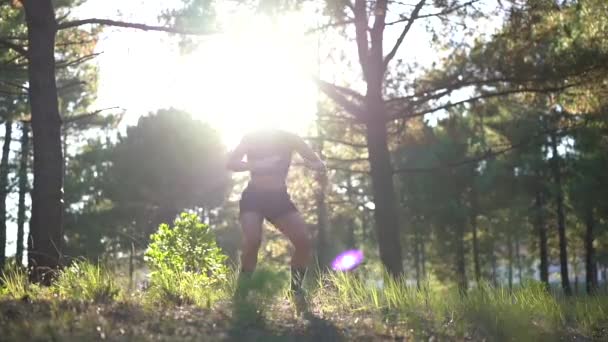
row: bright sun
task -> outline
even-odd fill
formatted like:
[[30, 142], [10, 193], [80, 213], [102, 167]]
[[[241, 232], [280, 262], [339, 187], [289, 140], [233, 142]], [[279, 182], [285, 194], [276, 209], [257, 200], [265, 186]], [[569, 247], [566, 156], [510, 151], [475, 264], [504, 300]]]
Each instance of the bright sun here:
[[186, 103], [182, 105], [201, 118], [213, 124], [221, 133], [226, 144], [230, 147], [234, 146], [245, 132], [259, 127], [273, 127], [301, 133], [307, 128], [315, 114], [317, 97], [317, 90], [312, 80], [317, 67], [317, 43], [315, 37], [306, 36], [301, 29], [304, 25], [293, 18], [283, 17], [282, 20], [273, 22], [267, 18], [256, 16], [242, 19], [232, 30], [208, 40], [194, 53], [187, 58], [183, 67], [188, 73], [183, 76]]
[[104, 53], [99, 56], [100, 78], [96, 107], [105, 108], [117, 106], [127, 111], [121, 126], [136, 124], [139, 116], [163, 108], [174, 107], [188, 111], [196, 117], [213, 125], [220, 133], [228, 148], [234, 147], [244, 133], [257, 127], [277, 127], [302, 134], [311, 124], [316, 112], [317, 90], [311, 77], [317, 73], [317, 53], [318, 43], [316, 35], [307, 35], [304, 30], [310, 26], [310, 16], [299, 13], [284, 14], [275, 19], [249, 13], [224, 16], [223, 33], [205, 37], [194, 52], [182, 56], [165, 35], [125, 30], [107, 29], [95, 51]]

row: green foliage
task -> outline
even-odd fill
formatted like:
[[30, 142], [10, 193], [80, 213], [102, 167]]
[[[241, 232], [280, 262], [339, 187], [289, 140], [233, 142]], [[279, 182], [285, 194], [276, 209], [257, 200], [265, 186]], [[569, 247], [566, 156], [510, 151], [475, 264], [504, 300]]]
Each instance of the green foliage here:
[[0, 278], [0, 294], [7, 295], [15, 299], [21, 299], [30, 297], [37, 292], [38, 286], [34, 284], [29, 283], [27, 271], [22, 267], [10, 267], [5, 270]]
[[117, 205], [118, 214], [127, 218], [137, 226], [137, 230], [147, 237], [160, 223], [172, 221], [184, 209], [203, 208], [209, 210], [218, 206], [223, 202], [230, 185], [228, 172], [225, 166], [225, 151], [218, 133], [208, 125], [194, 118], [188, 113], [173, 109], [159, 110], [156, 114], [140, 117], [137, 126], [128, 127], [126, 136], [121, 136], [111, 154], [110, 184], [107, 188], [107, 196]]
[[200, 222], [200, 218], [195, 214], [182, 213], [179, 218], [175, 220], [173, 229], [166, 224], [161, 224], [157, 232], [151, 236], [151, 242], [145, 253], [145, 259], [151, 271], [151, 290], [154, 298], [178, 304], [201, 304], [214, 298], [212, 288], [216, 288], [227, 280], [227, 269], [224, 262], [227, 258], [216, 244], [215, 237], [209, 226]]
[[200, 222], [200, 218], [196, 214], [182, 213], [179, 218], [175, 220], [173, 229], [166, 224], [161, 224], [157, 233], [151, 235], [151, 242], [145, 254], [148, 265], [154, 272], [170, 269], [179, 272], [193, 272], [207, 274], [210, 281], [225, 280], [226, 268], [223, 263], [226, 258], [216, 244], [215, 237], [209, 226]]
[[180, 272], [168, 269], [163, 270], [152, 275], [150, 288], [146, 291], [146, 298], [152, 303], [160, 303], [166, 305], [196, 305], [209, 307], [213, 302], [219, 298], [220, 294], [209, 287], [209, 277], [199, 273], [189, 272]]
[[120, 292], [119, 286], [117, 285], [115, 276], [103, 266], [99, 265], [94, 265], [86, 261], [78, 261], [61, 271], [53, 285], [53, 289], [61, 298], [93, 302], [95, 303], [112, 301]]

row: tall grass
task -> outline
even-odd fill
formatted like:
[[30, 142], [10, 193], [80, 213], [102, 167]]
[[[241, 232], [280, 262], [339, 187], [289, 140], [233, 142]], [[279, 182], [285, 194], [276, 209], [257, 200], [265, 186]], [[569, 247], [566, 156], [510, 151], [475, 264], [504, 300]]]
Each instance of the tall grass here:
[[30, 297], [36, 292], [37, 286], [29, 283], [28, 279], [28, 275], [26, 271], [23, 267], [11, 267], [4, 272], [0, 278], [0, 283], [2, 286], [0, 289], [0, 293], [7, 295], [15, 299], [22, 299]]
[[52, 286], [52, 290], [63, 299], [96, 302], [108, 302], [113, 300], [119, 294], [120, 289], [113, 274], [104, 267], [100, 265], [94, 265], [85, 261], [78, 261], [61, 271]]
[[145, 291], [145, 299], [150, 303], [169, 305], [195, 305], [209, 307], [216, 301], [224, 296], [224, 291], [219, 287], [210, 288], [200, 275], [192, 272], [174, 272], [166, 270], [165, 271], [156, 273], [153, 278], [149, 288]]
[[606, 324], [608, 319], [608, 300], [605, 296], [566, 298], [549, 293], [541, 283], [530, 282], [512, 290], [487, 284], [481, 284], [464, 295], [456, 289], [441, 289], [425, 284], [419, 288], [408, 286], [404, 279], [394, 279], [385, 274], [382, 285], [378, 285], [363, 274], [351, 273], [327, 273], [319, 278], [313, 299], [322, 311], [331, 312], [350, 312], [374, 315], [387, 322], [402, 323], [410, 328], [414, 335], [421, 334], [442, 332], [449, 335], [476, 337], [499, 341], [537, 341], [552, 340], [565, 334], [577, 334], [589, 336]]
[[[387, 325], [400, 328], [416, 340], [427, 340], [432, 336], [438, 336], [440, 340], [466, 339], [500, 341], [547, 341], [576, 337], [590, 338], [597, 336], [605, 337], [605, 330], [608, 325], [608, 295], [567, 297], [549, 292], [541, 283], [529, 282], [510, 290], [484, 283], [463, 294], [456, 289], [439, 286], [429, 280], [420, 287], [411, 286], [403, 279], [394, 279], [386, 274], [380, 275], [361, 271], [350, 273], [322, 272], [311, 285], [308, 277], [309, 297], [313, 311], [354, 324], [363, 318], [374, 326]], [[262, 324], [265, 318], [281, 320], [285, 312], [275, 311], [277, 301], [287, 297], [289, 285], [287, 273], [261, 267], [249, 278], [239, 281], [237, 272], [228, 272], [228, 279], [211, 288], [204, 285], [195, 273], [159, 273], [152, 284], [129, 302], [133, 304], [161, 304], [169, 306], [190, 305], [209, 307], [216, 303], [233, 305], [233, 318], [240, 322]], [[21, 268], [6, 271], [1, 280], [0, 297], [49, 301], [60, 300], [96, 303], [121, 301], [121, 289], [114, 274], [103, 267], [85, 262], [78, 262], [60, 272], [48, 290], [29, 283], [26, 271]], [[239, 297], [235, 293], [245, 294]]]

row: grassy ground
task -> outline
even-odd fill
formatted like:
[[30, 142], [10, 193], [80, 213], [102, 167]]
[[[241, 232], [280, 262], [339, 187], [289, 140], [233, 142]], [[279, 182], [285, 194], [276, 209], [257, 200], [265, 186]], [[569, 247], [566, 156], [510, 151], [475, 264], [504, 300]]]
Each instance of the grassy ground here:
[[236, 286], [234, 279], [212, 290], [198, 288], [186, 279], [178, 279], [159, 287], [128, 291], [112, 273], [85, 263], [61, 273], [52, 288], [43, 288], [27, 283], [24, 272], [13, 271], [6, 274], [0, 296], [0, 340], [5, 341], [230, 341], [373, 341], [392, 340], [439, 341], [570, 341], [608, 341], [608, 296], [564, 298], [556, 294], [549, 294], [540, 284], [530, 283], [511, 291], [482, 286], [464, 296], [455, 291], [432, 286], [416, 289], [397, 281], [387, 281], [380, 287], [367, 281], [370, 277], [363, 273], [353, 274], [331, 273], [314, 280], [308, 286], [309, 314], [297, 315], [287, 292], [287, 273], [260, 270], [248, 284], [250, 295], [236, 306], [231, 299]]

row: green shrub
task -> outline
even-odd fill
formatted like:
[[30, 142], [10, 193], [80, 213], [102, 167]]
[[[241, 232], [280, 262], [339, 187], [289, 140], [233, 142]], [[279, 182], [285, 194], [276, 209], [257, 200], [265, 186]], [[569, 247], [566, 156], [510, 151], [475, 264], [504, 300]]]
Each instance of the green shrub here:
[[213, 234], [208, 225], [201, 223], [199, 217], [195, 214], [182, 213], [174, 223], [173, 229], [166, 224], [159, 225], [159, 231], [151, 236], [151, 242], [145, 253], [145, 260], [151, 271], [150, 291], [153, 297], [178, 304], [200, 304], [211, 301], [215, 296], [212, 290], [214, 286], [224, 283], [227, 279], [227, 269], [224, 263], [226, 257], [217, 245]]
[[119, 287], [116, 282], [114, 275], [102, 266], [96, 266], [86, 261], [79, 261], [72, 264], [72, 265], [62, 270], [53, 285], [54, 292], [64, 299], [77, 300], [96, 302], [108, 302], [114, 299], [119, 293]]

